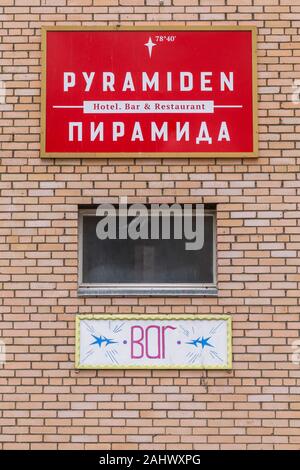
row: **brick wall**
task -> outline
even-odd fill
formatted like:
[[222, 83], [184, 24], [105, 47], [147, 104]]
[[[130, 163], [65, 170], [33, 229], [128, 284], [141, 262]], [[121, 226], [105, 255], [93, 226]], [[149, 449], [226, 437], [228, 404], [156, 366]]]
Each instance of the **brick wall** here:
[[[300, 236], [299, 123], [300, 107], [291, 101], [293, 79], [300, 78], [300, 3], [294, 0], [164, 0], [161, 7], [158, 0], [0, 0], [0, 78], [6, 83], [7, 97], [4, 105], [0, 105], [1, 195], [0, 261], [1, 269], [0, 332], [7, 349], [7, 363], [0, 370], [0, 449], [208, 449], [299, 448], [300, 401], [299, 396], [299, 367], [291, 362], [292, 344], [299, 336], [299, 266]], [[39, 159], [41, 24], [109, 25], [118, 23], [125, 24], [257, 25], [258, 29], [258, 55], [260, 154], [259, 159], [159, 159], [43, 160]], [[132, 201], [198, 202], [217, 203], [217, 233], [219, 298], [77, 298], [77, 227], [78, 204], [96, 204], [102, 201], [116, 201], [121, 194], [128, 194]], [[233, 319], [233, 371], [74, 371], [74, 319], [76, 313], [104, 313], [229, 313]]]

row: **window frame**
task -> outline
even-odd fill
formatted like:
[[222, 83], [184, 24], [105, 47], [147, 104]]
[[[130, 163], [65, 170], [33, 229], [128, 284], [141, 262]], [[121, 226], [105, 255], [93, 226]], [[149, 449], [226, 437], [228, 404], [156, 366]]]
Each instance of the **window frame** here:
[[79, 207], [78, 212], [78, 296], [83, 297], [126, 297], [130, 296], [137, 297], [162, 297], [166, 296], [171, 297], [213, 297], [218, 295], [217, 282], [217, 227], [216, 223], [217, 219], [216, 209], [205, 209], [205, 214], [213, 217], [213, 283], [119, 283], [85, 283], [82, 281], [83, 269], [82, 256], [83, 258], [83, 217], [96, 215], [96, 207], [84, 208]]

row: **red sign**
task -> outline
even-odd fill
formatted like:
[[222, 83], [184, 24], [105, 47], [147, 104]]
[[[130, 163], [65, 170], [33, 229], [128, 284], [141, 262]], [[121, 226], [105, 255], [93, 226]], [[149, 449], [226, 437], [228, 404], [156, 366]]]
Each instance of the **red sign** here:
[[256, 104], [255, 35], [254, 27], [190, 29], [121, 29], [73, 28], [54, 27], [43, 29], [43, 100], [42, 123], [42, 157], [58, 157], [155, 156], [210, 156], [214, 157], [233, 156], [257, 156]]

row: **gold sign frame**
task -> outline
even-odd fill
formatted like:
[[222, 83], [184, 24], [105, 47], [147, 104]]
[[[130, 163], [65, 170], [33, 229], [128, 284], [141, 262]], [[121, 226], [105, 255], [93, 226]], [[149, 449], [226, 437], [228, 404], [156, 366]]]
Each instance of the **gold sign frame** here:
[[[234, 157], [239, 158], [254, 158], [258, 157], [258, 125], [257, 110], [258, 106], [257, 89], [257, 56], [256, 52], [257, 34], [257, 26], [180, 26], [171, 24], [168, 26], [138, 26], [130, 27], [110, 26], [106, 27], [102, 26], [42, 26], [42, 68], [41, 91], [41, 158], [103, 158], [153, 158], [230, 158]], [[252, 35], [252, 96], [253, 140], [253, 152], [213, 152], [209, 153], [201, 152], [100, 152], [93, 153], [89, 152], [46, 152], [46, 64], [47, 42], [47, 31], [159, 31], [251, 31]]]
[[[175, 314], [156, 314], [158, 315], [144, 314], [140, 315], [134, 314], [129, 314], [125, 315], [119, 314], [112, 315], [106, 314], [81, 314], [76, 315], [75, 324], [75, 368], [84, 370], [93, 369], [107, 370], [108, 369], [121, 369], [119, 370], [136, 369], [169, 370], [173, 369], [180, 370], [228, 370], [232, 369], [232, 319], [230, 315], [219, 315], [181, 314], [183, 315]], [[184, 364], [160, 365], [159, 366], [153, 365], [149, 366], [127, 365], [128, 366], [120, 365], [82, 365], [80, 362], [80, 324], [81, 320], [104, 320], [108, 321], [119, 320], [123, 321], [130, 320], [173, 320], [177, 321], [184, 320], [225, 320], [227, 323], [227, 355], [228, 359], [226, 365], [211, 366], [207, 365], [203, 366], [199, 365]]]

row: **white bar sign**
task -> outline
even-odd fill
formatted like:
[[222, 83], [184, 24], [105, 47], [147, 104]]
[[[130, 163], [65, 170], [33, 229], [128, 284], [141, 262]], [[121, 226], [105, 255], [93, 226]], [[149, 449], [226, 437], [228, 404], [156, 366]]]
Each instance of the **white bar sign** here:
[[175, 114], [186, 113], [190, 114], [209, 113], [214, 113], [214, 101], [166, 101], [168, 100], [160, 101], [140, 101], [136, 100], [132, 101], [115, 101], [111, 100], [109, 101], [83, 101], [83, 110], [85, 114], [132, 114], [147, 114], [151, 113], [156, 114]]
[[89, 369], [163, 368], [168, 369], [231, 369], [231, 318], [227, 316], [173, 315], [93, 315], [79, 315], [76, 319], [76, 368]]

